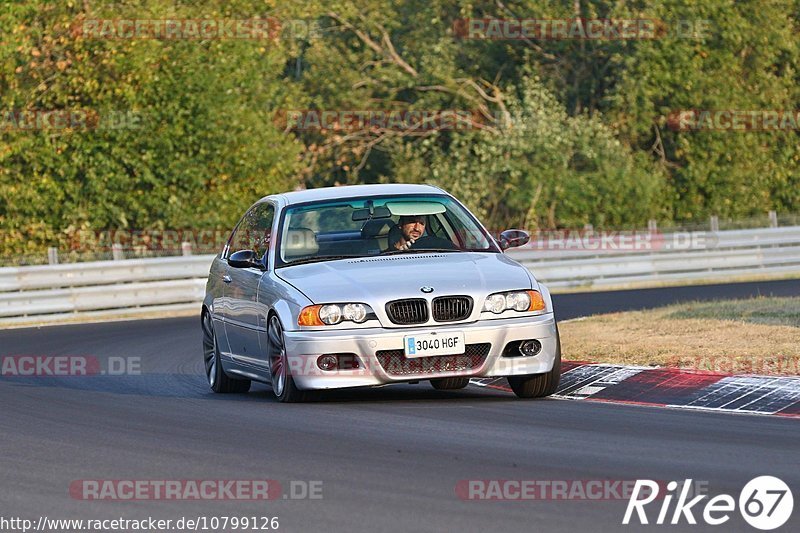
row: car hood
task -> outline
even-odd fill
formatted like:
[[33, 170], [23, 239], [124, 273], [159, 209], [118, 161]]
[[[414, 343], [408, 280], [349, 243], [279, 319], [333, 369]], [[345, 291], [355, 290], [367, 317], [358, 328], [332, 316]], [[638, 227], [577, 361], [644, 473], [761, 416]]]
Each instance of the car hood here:
[[393, 255], [323, 262], [276, 269], [275, 274], [301, 291], [314, 303], [359, 302], [380, 304], [399, 298], [422, 297], [421, 286], [433, 287], [432, 296], [463, 294], [477, 296], [501, 291], [532, 288], [532, 278], [524, 267], [501, 253], [458, 253]]

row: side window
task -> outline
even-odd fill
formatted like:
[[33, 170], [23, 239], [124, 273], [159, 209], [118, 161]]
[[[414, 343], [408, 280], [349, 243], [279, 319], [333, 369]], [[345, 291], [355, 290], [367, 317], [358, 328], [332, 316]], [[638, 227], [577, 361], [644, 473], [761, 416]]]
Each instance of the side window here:
[[443, 227], [442, 223], [439, 216], [434, 215], [427, 217], [428, 221], [428, 226], [426, 230], [428, 234], [434, 236], [448, 238], [447, 234]]
[[251, 250], [255, 251], [258, 258], [262, 259], [269, 249], [270, 243], [270, 238], [274, 216], [274, 208], [272, 204], [266, 202], [257, 205], [247, 212], [238, 226], [231, 240], [231, 244], [229, 248], [229, 254], [242, 250]]

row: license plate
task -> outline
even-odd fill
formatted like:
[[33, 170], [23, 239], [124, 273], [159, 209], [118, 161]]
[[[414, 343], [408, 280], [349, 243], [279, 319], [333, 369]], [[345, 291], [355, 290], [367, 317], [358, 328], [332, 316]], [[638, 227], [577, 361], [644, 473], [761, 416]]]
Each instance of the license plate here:
[[424, 357], [442, 355], [460, 355], [465, 353], [465, 341], [463, 332], [453, 332], [441, 333], [433, 332], [435, 333], [421, 334], [404, 337], [404, 347], [406, 357], [411, 358]]

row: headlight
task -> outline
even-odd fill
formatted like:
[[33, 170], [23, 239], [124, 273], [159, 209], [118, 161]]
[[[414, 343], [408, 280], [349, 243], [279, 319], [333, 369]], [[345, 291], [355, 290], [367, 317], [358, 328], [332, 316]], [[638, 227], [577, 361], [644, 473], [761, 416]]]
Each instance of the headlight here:
[[364, 323], [372, 312], [370, 307], [361, 303], [348, 303], [346, 304], [334, 304], [314, 305], [306, 307], [300, 312], [298, 319], [298, 325], [303, 326], [316, 326], [335, 325], [345, 321], [349, 321], [357, 323]]
[[323, 305], [319, 310], [319, 317], [322, 322], [328, 325], [332, 325], [336, 324], [340, 322], [342, 318], [342, 310], [338, 305], [332, 304], [330, 305]]
[[366, 306], [362, 304], [357, 303], [355, 304], [346, 304], [343, 309], [343, 319], [354, 322], [359, 323], [363, 322], [366, 318], [367, 313]]
[[530, 308], [531, 299], [530, 295], [526, 292], [516, 292], [514, 293], [510, 293], [506, 296], [507, 308], [516, 310], [517, 311], [526, 311]]
[[498, 293], [488, 296], [484, 303], [483, 311], [499, 314], [507, 310], [513, 310], [521, 312], [528, 312], [545, 310], [545, 304], [541, 294], [537, 291], [530, 290], [528, 291], [518, 291], [503, 293]]
[[484, 311], [489, 311], [495, 313], [500, 313], [504, 311], [507, 307], [507, 301], [505, 295], [501, 294], [493, 294], [488, 297], [484, 305]]

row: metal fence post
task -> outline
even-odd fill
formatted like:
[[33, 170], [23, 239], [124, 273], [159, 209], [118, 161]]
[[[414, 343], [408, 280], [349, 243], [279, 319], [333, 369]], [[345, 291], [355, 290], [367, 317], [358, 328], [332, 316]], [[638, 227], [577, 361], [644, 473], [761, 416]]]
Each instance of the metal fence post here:
[[714, 215], [713, 214], [710, 218], [710, 231], [713, 232], [718, 232], [719, 230], [719, 221], [718, 216]]
[[191, 242], [190, 242], [185, 241], [181, 243], [182, 256], [189, 256], [193, 255], [193, 246]]
[[112, 246], [112, 258], [116, 261], [124, 259], [124, 253], [123, 248], [121, 243], [113, 243]]
[[657, 221], [654, 219], [649, 219], [648, 222], [648, 231], [651, 232], [656, 232], [657, 230]]
[[770, 227], [774, 228], [778, 227], [777, 212], [773, 210], [772, 210], [768, 213], [769, 217]]
[[58, 251], [59, 250], [55, 247], [48, 247], [47, 251], [48, 259], [48, 264], [53, 265], [59, 264]]

